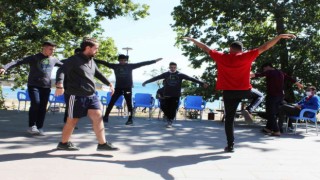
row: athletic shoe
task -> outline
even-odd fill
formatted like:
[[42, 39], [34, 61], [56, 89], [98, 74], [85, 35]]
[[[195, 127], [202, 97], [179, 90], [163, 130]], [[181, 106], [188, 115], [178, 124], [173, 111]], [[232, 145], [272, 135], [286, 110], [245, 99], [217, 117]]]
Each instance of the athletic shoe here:
[[253, 123], [253, 117], [249, 111], [244, 109], [241, 111], [241, 112], [244, 117], [245, 121], [245, 122], [249, 123]]
[[288, 132], [294, 132], [295, 128], [293, 127], [288, 127]]
[[98, 144], [97, 149], [97, 151], [116, 151], [120, 149], [116, 147], [115, 147], [110, 143], [106, 142], [105, 144]]
[[272, 132], [268, 135], [273, 136], [280, 137], [281, 135], [280, 131], [276, 132]]
[[74, 151], [78, 151], [80, 149], [74, 145], [70, 141], [66, 143], [59, 142], [59, 143], [57, 147], [58, 150]]
[[45, 136], [44, 130], [41, 128], [39, 129], [37, 130], [39, 130], [39, 134], [37, 135], [44, 136]]
[[26, 131], [29, 131], [27, 132], [33, 135], [36, 135], [40, 133], [36, 126], [35, 125], [31, 127], [28, 127], [30, 128]]
[[167, 128], [172, 128], [172, 121], [168, 120], [166, 127]]
[[132, 117], [130, 115], [128, 119], [128, 121], [124, 124], [127, 125], [133, 125]]
[[225, 150], [223, 151], [228, 152], [234, 152], [234, 148], [233, 145], [229, 145], [223, 149]]
[[103, 120], [105, 123], [108, 123], [108, 118], [109, 117], [105, 116], [104, 115]]
[[273, 132], [271, 130], [267, 128], [263, 128], [261, 131], [261, 132], [266, 134], [271, 133]]

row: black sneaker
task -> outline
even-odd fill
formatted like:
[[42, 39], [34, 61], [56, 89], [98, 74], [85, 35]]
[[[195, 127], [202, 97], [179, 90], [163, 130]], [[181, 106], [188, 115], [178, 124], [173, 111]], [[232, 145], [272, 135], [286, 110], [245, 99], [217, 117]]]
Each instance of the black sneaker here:
[[173, 121], [169, 120], [167, 122], [166, 128], [172, 128], [172, 122]]
[[105, 116], [104, 115], [103, 120], [105, 123], [108, 123], [108, 118], [109, 117]]
[[225, 150], [223, 151], [228, 152], [234, 152], [234, 148], [233, 145], [229, 145], [223, 149]]
[[127, 123], [126, 121], [125, 125], [133, 125], [132, 117], [129, 117]]
[[102, 144], [98, 144], [97, 149], [97, 151], [116, 151], [120, 149], [116, 147], [115, 147], [110, 143], [106, 142], [108, 143]]
[[57, 147], [58, 150], [74, 151], [78, 151], [80, 149], [74, 145], [70, 141], [66, 143], [59, 142], [59, 143]]

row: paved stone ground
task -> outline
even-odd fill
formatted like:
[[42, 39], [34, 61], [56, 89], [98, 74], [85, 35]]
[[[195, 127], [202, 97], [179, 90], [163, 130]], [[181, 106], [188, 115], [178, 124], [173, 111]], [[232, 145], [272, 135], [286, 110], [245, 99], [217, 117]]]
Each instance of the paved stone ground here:
[[79, 129], [75, 131], [72, 140], [82, 150], [74, 152], [59, 151], [55, 150], [61, 136], [62, 123], [62, 113], [48, 114], [45, 123], [46, 136], [31, 136], [26, 133], [27, 121], [27, 112], [7, 111], [0, 111], [0, 180], [31, 180], [84, 179], [88, 180], [123, 179], [137, 180], [146, 179], [154, 180], [159, 179], [176, 180], [229, 179], [242, 179], [246, 180], [253, 179], [281, 179], [285, 180], [300, 179], [316, 180], [320, 179], [319, 167], [320, 161], [318, 154], [320, 147], [320, 136], [316, 136], [314, 128], [307, 133], [301, 128], [296, 135], [290, 134], [285, 134], [280, 137], [269, 137], [259, 132], [262, 126], [261, 124], [247, 125], [240, 121], [236, 123], [235, 131], [236, 137], [236, 151], [232, 153], [224, 153], [223, 149], [226, 143], [223, 124], [219, 121], [197, 120], [177, 120], [172, 129], [166, 129], [164, 121], [155, 119], [149, 120], [143, 117], [135, 119], [135, 125], [129, 127], [124, 125], [126, 118], [112, 116], [106, 129], [107, 133], [107, 139], [121, 150], [116, 152], [96, 152], [96, 140], [91, 128], [90, 120], [84, 118], [80, 120]]

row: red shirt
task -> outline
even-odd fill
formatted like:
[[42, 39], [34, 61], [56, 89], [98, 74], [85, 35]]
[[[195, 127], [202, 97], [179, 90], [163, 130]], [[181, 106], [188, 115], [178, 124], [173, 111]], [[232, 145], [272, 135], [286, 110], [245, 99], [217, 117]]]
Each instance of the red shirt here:
[[237, 53], [230, 53], [226, 54], [219, 52], [215, 50], [210, 50], [209, 54], [214, 61], [216, 62], [217, 66], [217, 81], [216, 90], [248, 90], [252, 88], [252, 86], [250, 83], [250, 74], [252, 62], [254, 61], [259, 54], [258, 49], [254, 49], [249, 51]]

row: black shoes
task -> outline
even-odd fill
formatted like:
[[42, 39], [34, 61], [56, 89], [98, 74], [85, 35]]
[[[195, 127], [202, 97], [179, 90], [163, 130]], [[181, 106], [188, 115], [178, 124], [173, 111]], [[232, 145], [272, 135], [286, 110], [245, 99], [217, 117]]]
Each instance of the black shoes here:
[[226, 147], [224, 149], [225, 152], [230, 152], [230, 153], [234, 152], [234, 147], [233, 146], [235, 145], [231, 144], [233, 145], [229, 145]]
[[108, 123], [108, 118], [109, 117], [105, 116], [104, 115], [103, 120], [105, 123]]
[[97, 151], [116, 151], [120, 149], [116, 147], [115, 147], [110, 143], [106, 142], [105, 144], [98, 144], [97, 149]]
[[72, 151], [77, 151], [80, 149], [74, 145], [70, 141], [66, 143], [59, 142], [58, 147], [57, 145], [57, 150], [61, 150]]
[[124, 124], [127, 125], [133, 125], [132, 117], [130, 115], [128, 119], [128, 121]]
[[245, 120], [245, 122], [250, 123], [250, 124], [253, 123], [253, 116], [252, 115], [248, 110], [244, 109], [241, 111], [241, 112]]
[[168, 120], [167, 123], [166, 128], [172, 128], [172, 120]]
[[267, 128], [263, 128], [261, 131], [262, 133], [267, 134], [272, 133], [272, 130], [271, 130]]

